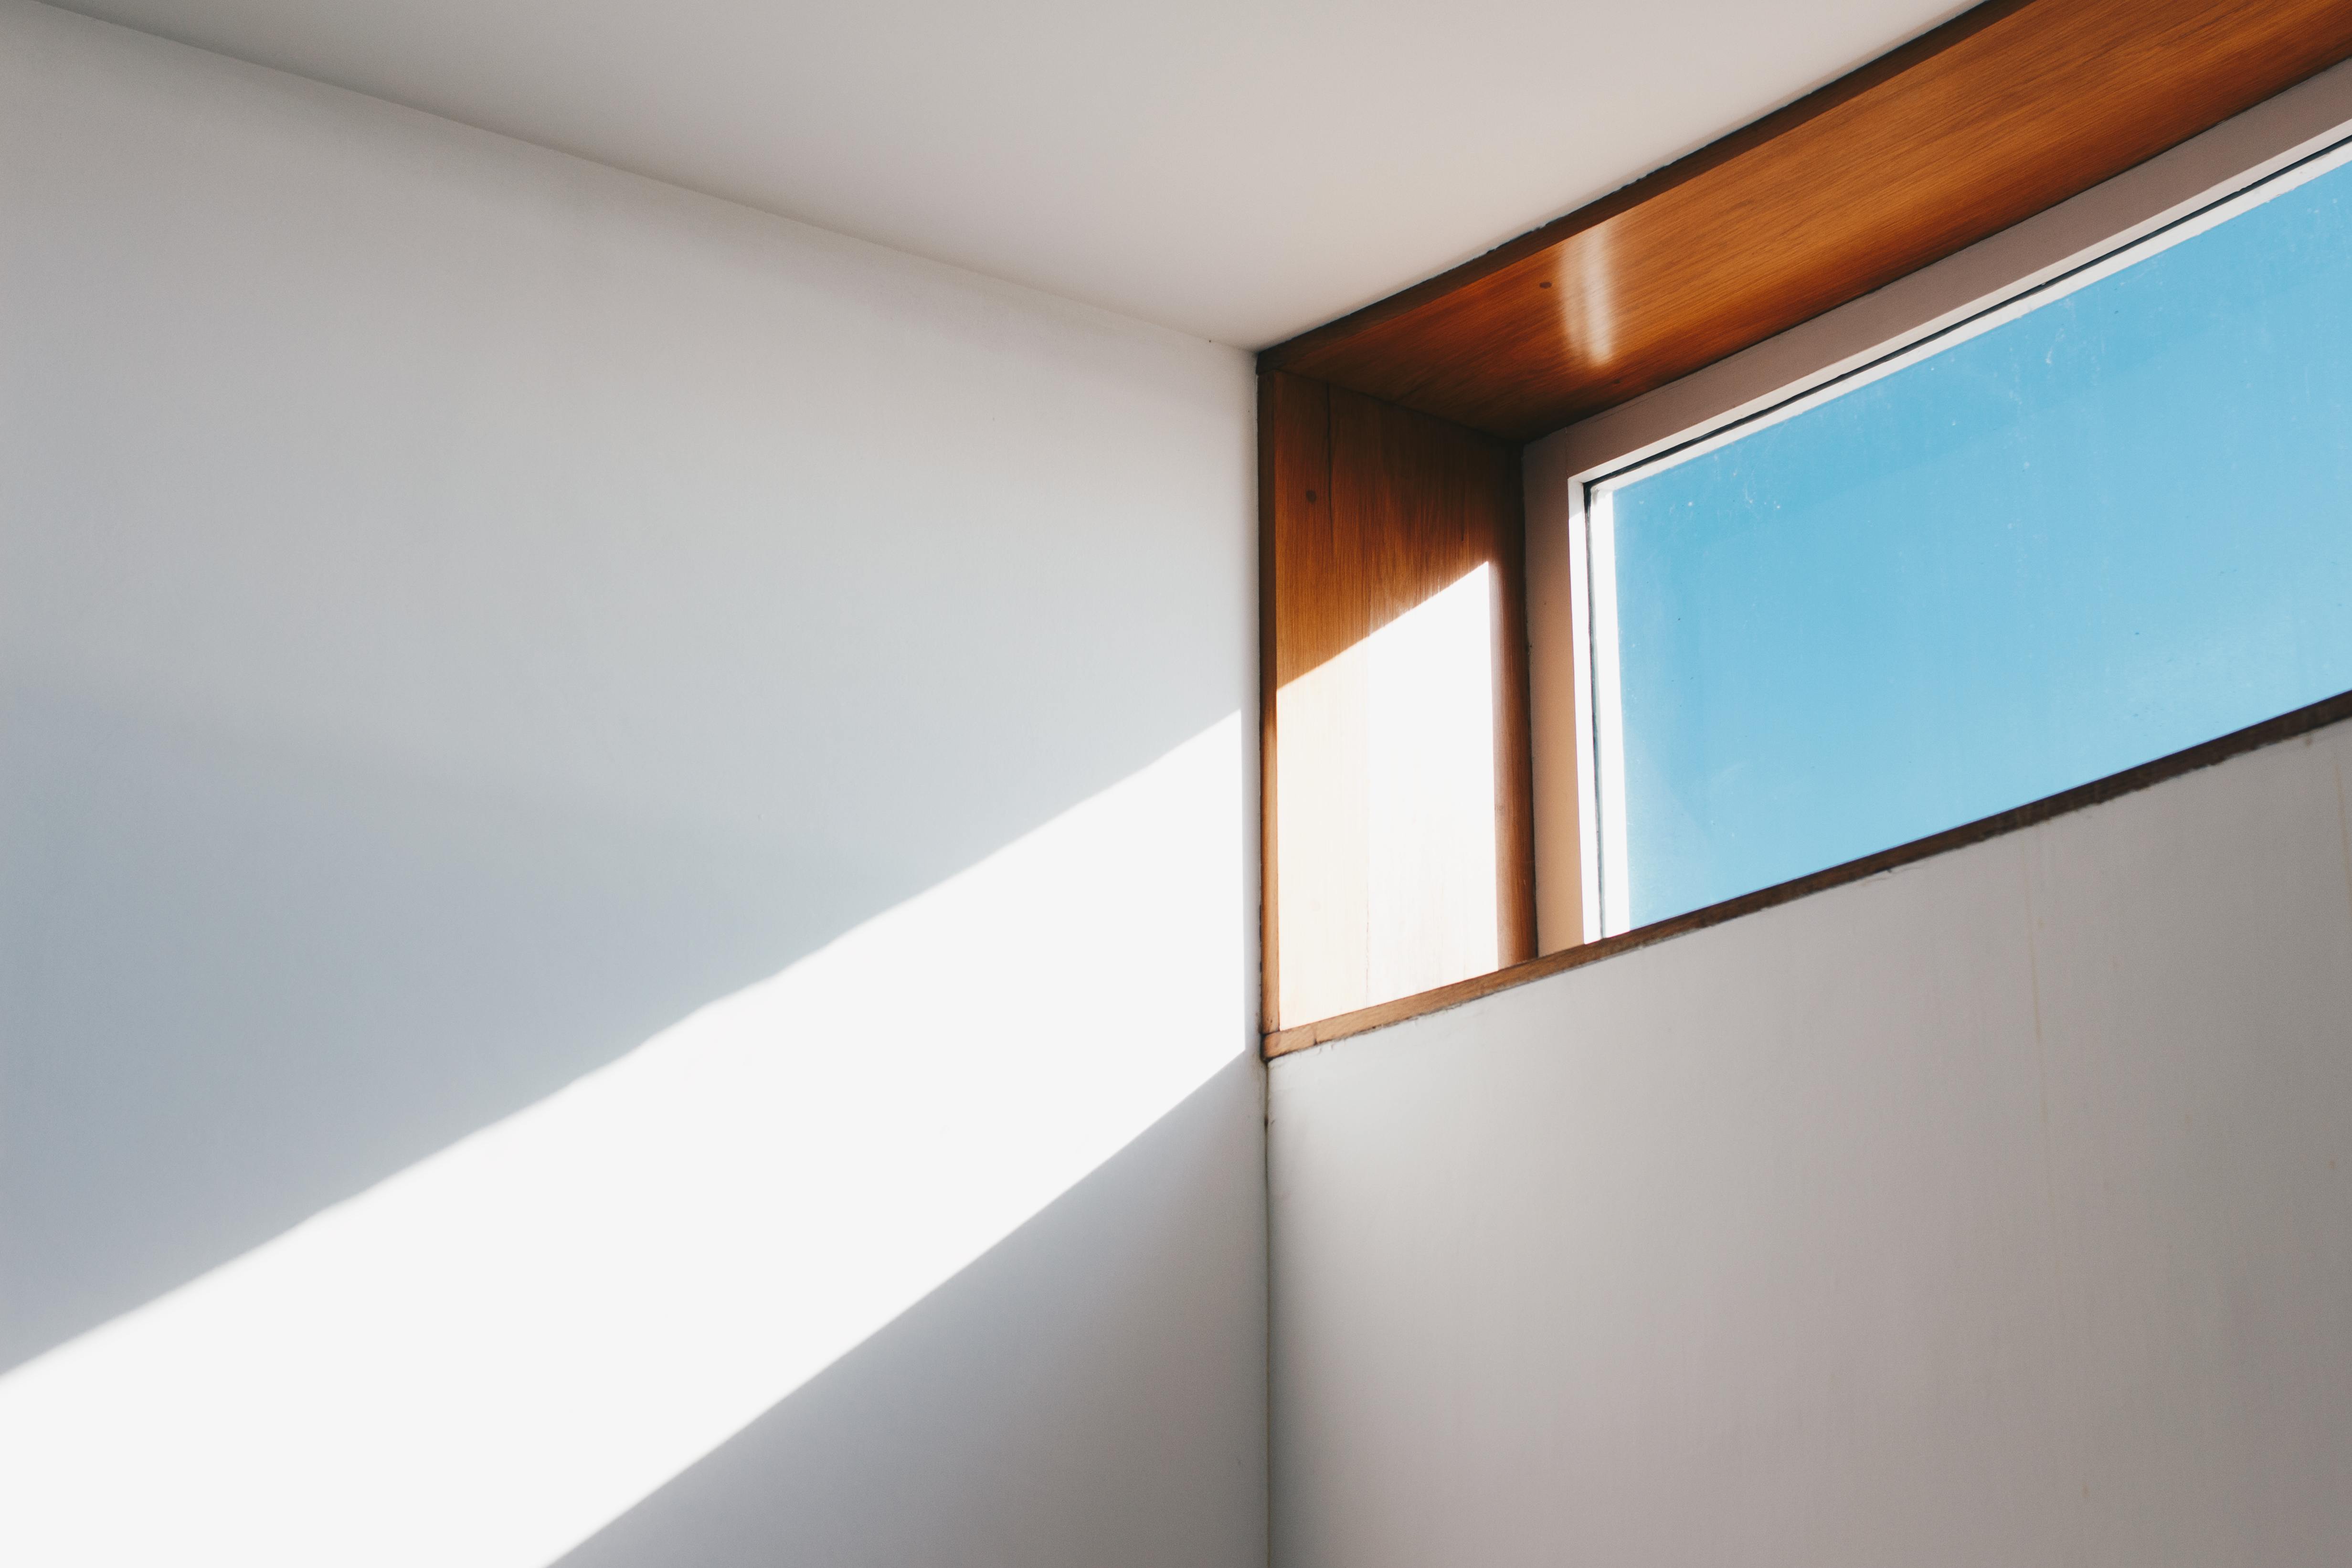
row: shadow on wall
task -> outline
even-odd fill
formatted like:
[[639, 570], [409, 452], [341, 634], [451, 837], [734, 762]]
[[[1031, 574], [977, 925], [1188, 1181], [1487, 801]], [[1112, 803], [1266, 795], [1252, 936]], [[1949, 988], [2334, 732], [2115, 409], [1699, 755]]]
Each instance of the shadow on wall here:
[[1244, 358], [541, 151], [37, 5], [0, 5], [0, 209], [9, 213], [0, 384], [0, 1369], [87, 1331], [614, 1059], [697, 1006], [761, 980], [1131, 774], [1246, 700], [1248, 366]]
[[[576, 1547], [991, 1248], [1248, 1049], [1249, 385], [1247, 357], [478, 132], [31, 4], [0, 2], [0, 1562], [542, 1564]], [[1201, 1278], [1200, 1322], [1244, 1346], [1219, 1365], [1249, 1389], [1264, 1279]], [[1129, 1480], [1239, 1518], [1263, 1510], [1199, 1469]]]
[[[773, 1563], [1019, 1564], [1025, 1568], [1181, 1568], [1261, 1560], [1264, 1525], [1254, 1510], [1202, 1506], [1215, 1491], [1249, 1500], [1264, 1489], [1265, 1453], [1233, 1441], [1263, 1415], [1245, 1386], [1262, 1373], [1262, 1348], [1202, 1301], [1257, 1269], [1263, 1194], [1256, 1065], [1233, 1061], [1136, 1142], [972, 1266], [764, 1415], [730, 1441], [563, 1559], [567, 1568], [706, 1568]], [[1219, 1485], [1191, 1489], [1137, 1487], [1135, 1478], [1208, 1470]], [[1238, 1365], [1240, 1379], [1207, 1370]]]
[[573, 814], [542, 800], [500, 797], [263, 734], [153, 719], [79, 693], [17, 688], [0, 699], [0, 879], [8, 888], [0, 1002], [7, 1042], [0, 1129], [0, 1371], [183, 1283], [625, 1052], [698, 1005], [772, 973], [888, 900], [888, 876], [788, 850]]
[[[0, 1371], [99, 1325], [624, 1055], [675, 1018], [774, 973], [903, 894], [904, 865], [569, 814], [542, 801], [497, 797], [233, 730], [142, 721], [97, 701], [18, 688], [0, 700], [0, 874], [7, 886], [0, 1115]], [[912, 949], [874, 976], [875, 1016], [847, 1021], [844, 1049], [885, 1047], [895, 987], [935, 984]], [[1229, 1047], [1243, 1025], [1222, 1019]]]
[[[1252, 1516], [1230, 1419], [1254, 1398], [1255, 1075], [1243, 1046], [1242, 731], [1237, 715], [956, 877], [863, 924], [771, 979], [699, 1010], [635, 1051], [178, 1289], [0, 1377], [0, 1468], [20, 1494], [0, 1522], [0, 1558], [51, 1563], [150, 1561], [232, 1547], [241, 1563], [434, 1563], [538, 1568], [669, 1480], [1034, 1216], [1190, 1098], [1170, 1166], [1131, 1149], [1140, 1211], [1108, 1221], [1097, 1196], [1020, 1252], [1074, 1270], [1041, 1279], [1009, 1258], [979, 1273], [978, 1300], [1061, 1295], [1076, 1347], [1123, 1340], [1144, 1352], [1118, 1374], [1165, 1402], [1126, 1443], [1171, 1441], [1220, 1501], [1196, 1525], [1219, 1537]], [[946, 1423], [1019, 1419], [1022, 1403], [1075, 1405], [1087, 1418], [1030, 1434], [1043, 1464], [1101, 1463], [1144, 1483], [1139, 1500], [1114, 1488], [1093, 1521], [1024, 1504], [1034, 1473], [985, 1505], [928, 1475], [887, 1513], [937, 1537], [940, 1510], [975, 1505], [1027, 1541], [1003, 1561], [1038, 1563], [1037, 1530], [1130, 1528], [1198, 1487], [1160, 1491], [1166, 1464], [1129, 1472], [1082, 1429], [1135, 1415], [1066, 1364], [1038, 1369], [1039, 1386], [1004, 1359], [1059, 1352], [976, 1311], [940, 1305], [910, 1375], [960, 1379], [936, 1404]], [[1208, 1352], [1153, 1342], [1171, 1314]], [[1221, 1173], [1182, 1155], [1204, 1136], [1224, 1150]], [[867, 1505], [903, 1470], [885, 1469], [847, 1494]], [[1188, 1226], [1154, 1218], [1171, 1201], [1202, 1205]], [[790, 1550], [804, 1552], [809, 1521], [786, 1516]]]

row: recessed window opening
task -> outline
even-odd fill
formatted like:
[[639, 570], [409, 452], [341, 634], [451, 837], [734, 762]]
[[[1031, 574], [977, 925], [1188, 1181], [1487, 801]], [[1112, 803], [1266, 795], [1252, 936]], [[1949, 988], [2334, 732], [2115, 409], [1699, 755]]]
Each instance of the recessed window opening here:
[[1571, 484], [1574, 590], [1584, 622], [1585, 806], [1586, 933], [1623, 931], [1990, 816], [2352, 689], [2352, 167], [2350, 137], [2117, 247], [1784, 400]]

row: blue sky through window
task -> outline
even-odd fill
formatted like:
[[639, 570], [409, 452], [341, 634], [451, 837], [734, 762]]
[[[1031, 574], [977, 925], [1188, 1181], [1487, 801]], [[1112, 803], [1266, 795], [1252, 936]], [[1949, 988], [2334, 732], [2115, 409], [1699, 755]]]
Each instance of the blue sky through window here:
[[1615, 929], [1658, 920], [2008, 809], [2352, 688], [2352, 166], [2329, 171], [2021, 315], [1745, 436], [1609, 485], [1622, 754], [1601, 763], [1622, 768], [1622, 823], [1607, 826]]

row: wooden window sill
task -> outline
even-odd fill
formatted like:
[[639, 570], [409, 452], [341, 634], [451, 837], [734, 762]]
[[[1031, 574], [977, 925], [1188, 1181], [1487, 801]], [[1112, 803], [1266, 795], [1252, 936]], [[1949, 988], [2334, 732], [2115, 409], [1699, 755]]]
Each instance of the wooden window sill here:
[[1497, 993], [2031, 827], [2352, 719], [2352, 691], [2347, 691], [2177, 752], [1986, 818], [1646, 926], [1538, 957], [1438, 988], [1264, 1035], [1263, 1056], [1268, 1060], [1446, 1010]]

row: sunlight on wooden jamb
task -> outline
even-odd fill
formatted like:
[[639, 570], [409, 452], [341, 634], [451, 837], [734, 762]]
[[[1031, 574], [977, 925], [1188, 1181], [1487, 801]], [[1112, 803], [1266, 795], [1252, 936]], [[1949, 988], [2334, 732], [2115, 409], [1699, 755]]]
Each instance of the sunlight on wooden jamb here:
[[1276, 807], [1281, 919], [1280, 1016], [1285, 1026], [1307, 1022], [1487, 972], [1499, 964], [1492, 568], [1483, 563], [1439, 594], [1276, 693], [1276, 718], [1283, 748]]

